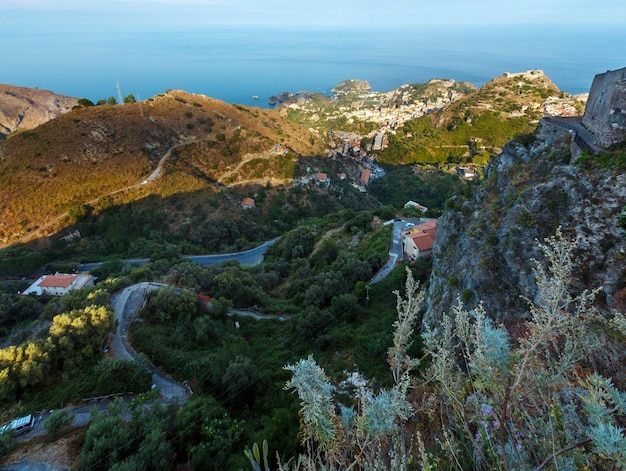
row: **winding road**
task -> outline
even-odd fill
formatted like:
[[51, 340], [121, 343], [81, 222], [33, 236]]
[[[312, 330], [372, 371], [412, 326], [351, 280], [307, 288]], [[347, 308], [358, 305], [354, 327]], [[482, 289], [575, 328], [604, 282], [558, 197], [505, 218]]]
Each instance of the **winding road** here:
[[[164, 285], [157, 283], [143, 282], [128, 287], [113, 295], [112, 299], [117, 327], [112, 339], [110, 347], [114, 357], [130, 361], [138, 355], [128, 340], [128, 331], [131, 324], [136, 320], [138, 312], [144, 305], [147, 293]], [[154, 386], [159, 388], [161, 396], [169, 401], [174, 399], [183, 404], [190, 395], [190, 391], [186, 385], [178, 382], [151, 364], [147, 367], [152, 373], [152, 382]]]
[[[265, 253], [271, 245], [272, 245], [281, 238], [277, 237], [255, 248], [241, 252], [223, 254], [201, 255], [187, 255], [183, 257], [197, 264], [205, 266], [220, 264], [225, 261], [234, 260], [238, 261], [242, 265], [255, 265], [261, 262]], [[99, 268], [103, 262], [96, 262], [92, 263], [86, 263], [77, 265], [77, 272], [88, 272], [93, 269]], [[149, 258], [139, 258], [135, 259], [129, 259], [123, 260], [123, 263], [129, 265], [140, 265], [150, 262]]]

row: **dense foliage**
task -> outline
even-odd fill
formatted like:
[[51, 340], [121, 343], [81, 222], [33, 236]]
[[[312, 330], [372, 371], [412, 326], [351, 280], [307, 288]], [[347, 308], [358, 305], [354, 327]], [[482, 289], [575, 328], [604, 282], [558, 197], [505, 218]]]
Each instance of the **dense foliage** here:
[[517, 134], [530, 132], [532, 128], [527, 117], [510, 117], [494, 111], [483, 111], [478, 113], [468, 110], [465, 116], [458, 116], [443, 118], [438, 114], [425, 116], [411, 120], [398, 129], [396, 134], [391, 134], [388, 148], [380, 153], [379, 160], [384, 163], [393, 164], [426, 163], [462, 163], [473, 162], [483, 166], [488, 163], [495, 148], [501, 147]]
[[[108, 295], [101, 287], [78, 291], [74, 291], [62, 298], [49, 300], [41, 312], [41, 332], [37, 338], [0, 349], [0, 393], [5, 405], [0, 411], [3, 417], [11, 418], [10, 406], [21, 401], [37, 408], [53, 406], [58, 403], [94, 396], [119, 392], [143, 391], [150, 387], [150, 378], [144, 366], [115, 359], [103, 358], [103, 347], [114, 326], [113, 314]], [[18, 306], [30, 300], [27, 305], [41, 306], [41, 299], [26, 297], [13, 305]]]
[[46, 338], [35, 341], [29, 341], [17, 346], [11, 346], [0, 350], [0, 396], [5, 400], [14, 400], [20, 397], [26, 390], [42, 386], [48, 383], [50, 374], [73, 371], [83, 363], [88, 362], [100, 355], [105, 335], [112, 330], [114, 324], [111, 309], [104, 305], [92, 304], [80, 309], [74, 309], [55, 316]]
[[414, 201], [430, 209], [440, 211], [444, 209], [446, 200], [462, 191], [465, 185], [457, 175], [444, 171], [403, 166], [390, 169], [382, 178], [377, 179], [372, 182], [370, 192], [384, 204], [391, 205], [397, 208], [401, 208], [409, 201]]
[[[392, 339], [393, 300], [387, 294], [402, 283], [402, 270], [397, 270], [385, 281], [366, 287], [366, 283], [385, 258], [390, 235], [387, 228], [376, 228], [373, 213], [344, 212], [319, 219], [312, 219], [286, 234], [266, 255], [264, 264], [254, 267], [242, 267], [235, 263], [206, 267], [184, 262], [172, 266], [166, 280], [171, 286], [152, 291], [142, 316], [145, 321], [133, 325], [133, 345], [153, 362], [181, 380], [187, 380], [195, 395], [219, 404], [240, 427], [240, 440], [221, 445], [224, 456], [242, 456], [243, 445], [268, 439], [273, 449], [288, 457], [297, 453], [297, 401], [280, 387], [287, 378], [280, 365], [294, 361], [308, 350], [314, 349], [321, 358], [334, 363], [333, 373], [355, 368], [372, 376], [382, 377], [385, 367], [382, 355]], [[426, 279], [430, 265], [425, 261], [413, 267], [417, 277]], [[209, 307], [198, 303], [191, 292], [210, 294], [213, 299]], [[235, 311], [227, 318], [226, 313], [231, 305], [244, 311]], [[179, 456], [181, 460], [199, 450], [194, 448]], [[218, 442], [208, 442], [203, 447], [215, 448]]]
[[336, 398], [330, 381], [312, 358], [285, 367], [294, 374], [285, 387], [296, 389], [301, 401], [301, 434], [306, 452], [301, 461], [307, 463], [302, 469], [413, 469], [411, 463], [419, 463], [422, 469], [613, 469], [626, 467], [626, 438], [620, 425], [626, 413], [626, 394], [621, 390], [622, 380], [614, 361], [621, 361], [626, 321], [624, 314], [616, 314], [611, 320], [600, 317], [593, 307], [595, 293], [584, 291], [573, 297], [568, 291], [575, 245], [558, 233], [540, 245], [545, 258], [545, 263], [535, 262], [535, 276], [538, 288], [536, 301], [527, 300], [530, 310], [529, 318], [513, 331], [492, 322], [481, 306], [468, 312], [461, 303], [437, 327], [422, 333], [425, 353], [420, 374], [411, 380], [415, 393], [409, 394], [408, 374], [419, 362], [405, 352], [412, 339], [412, 326], [421, 301], [415, 284], [408, 276], [405, 298], [398, 298], [398, 319], [395, 324], [394, 343], [387, 356], [395, 382], [394, 388], [373, 392], [365, 382], [350, 397], [359, 407], [354, 411], [344, 397]]

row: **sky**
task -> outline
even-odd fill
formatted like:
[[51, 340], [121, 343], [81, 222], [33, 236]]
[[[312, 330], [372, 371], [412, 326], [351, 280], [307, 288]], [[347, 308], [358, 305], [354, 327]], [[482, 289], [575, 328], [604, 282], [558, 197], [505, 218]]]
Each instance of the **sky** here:
[[342, 27], [403, 26], [468, 24], [481, 25], [501, 24], [558, 25], [583, 25], [588, 24], [626, 26], [626, 1], [620, 0], [358, 0], [120, 0], [0, 0], [0, 26], [5, 31], [29, 30], [43, 32], [73, 28], [77, 31], [104, 28], [115, 30], [194, 27], [209, 25], [257, 25], [261, 26], [278, 25], [286, 27]]

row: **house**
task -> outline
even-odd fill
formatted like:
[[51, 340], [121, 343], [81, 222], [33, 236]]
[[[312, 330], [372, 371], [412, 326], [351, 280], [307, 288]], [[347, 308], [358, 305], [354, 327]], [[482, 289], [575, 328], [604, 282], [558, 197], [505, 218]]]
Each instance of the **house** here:
[[55, 275], [43, 275], [23, 292], [24, 295], [34, 294], [39, 295], [46, 294], [56, 296], [62, 296], [66, 294], [70, 291], [94, 286], [94, 276], [83, 274], [57, 274]]
[[369, 184], [371, 175], [371, 170], [367, 168], [366, 168], [361, 171], [360, 180], [361, 185], [365, 188], [367, 188]]
[[404, 204], [404, 208], [414, 208], [421, 211], [421, 212], [425, 212], [429, 209], [428, 208], [418, 203], [411, 200]]
[[61, 237], [60, 238], [60, 239], [69, 244], [75, 241], [75, 240], [79, 240], [81, 239], [81, 235], [79, 231], [75, 229], [75, 231], [65, 236]]
[[407, 260], [412, 261], [420, 258], [429, 256], [432, 252], [434, 242], [436, 235], [436, 228], [437, 220], [433, 219], [415, 226], [404, 232], [402, 242], [404, 255]]
[[317, 173], [315, 177], [315, 181], [319, 184], [323, 184], [328, 182], [328, 177], [326, 173]]
[[338, 173], [337, 176], [340, 180], [345, 180], [347, 176], [346, 175], [345, 173]]
[[247, 197], [243, 199], [240, 204], [243, 209], [251, 209], [255, 207], [255, 202], [253, 198]]
[[469, 167], [457, 167], [457, 172], [462, 178], [469, 179], [473, 179], [476, 175], [475, 170]]

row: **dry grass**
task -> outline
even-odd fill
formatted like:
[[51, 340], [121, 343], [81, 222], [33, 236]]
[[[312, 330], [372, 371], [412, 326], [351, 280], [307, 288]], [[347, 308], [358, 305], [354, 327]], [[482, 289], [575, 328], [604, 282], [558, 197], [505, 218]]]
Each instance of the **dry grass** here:
[[[272, 152], [277, 143], [289, 149], [292, 156], [322, 154], [322, 142], [315, 142], [309, 131], [280, 117], [276, 111], [231, 105], [205, 96], [172, 91], [140, 103], [111, 106], [106, 105], [75, 110], [50, 121], [32, 130], [14, 134], [0, 144], [0, 247], [8, 245], [48, 224], [73, 207], [85, 204], [98, 208], [103, 205], [101, 198], [123, 188], [139, 183], [155, 169], [159, 160], [171, 146], [186, 142], [197, 142], [178, 149], [164, 171], [188, 174], [177, 176], [174, 188], [160, 180], [113, 197], [126, 202], [151, 194], [168, 195], [175, 191], [187, 192], [196, 190], [248, 161], [263, 159], [265, 163], [251, 170], [249, 165], [241, 165], [244, 175], [232, 174], [231, 181], [266, 181], [275, 177], [278, 171], [283, 179], [286, 169], [284, 156]], [[66, 223], [57, 221], [53, 230]]]

